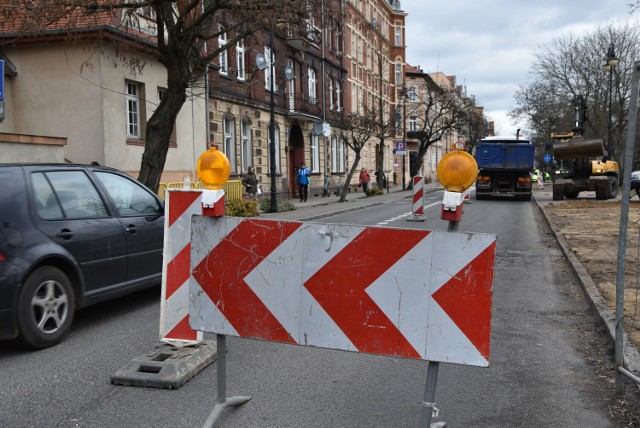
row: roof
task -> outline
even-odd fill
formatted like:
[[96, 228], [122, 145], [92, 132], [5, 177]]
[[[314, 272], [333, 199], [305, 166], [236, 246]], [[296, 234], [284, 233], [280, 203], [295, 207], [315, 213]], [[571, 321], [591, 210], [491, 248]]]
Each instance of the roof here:
[[123, 17], [124, 13], [123, 9], [117, 8], [91, 13], [78, 9], [70, 13], [67, 9], [42, 7], [37, 6], [28, 9], [23, 3], [16, 4], [11, 0], [0, 0], [0, 39], [11, 39], [14, 44], [37, 41], [41, 41], [43, 37], [49, 37], [62, 36], [66, 38], [73, 35], [81, 37], [86, 34], [105, 32], [137, 41], [147, 45], [155, 45], [156, 37], [125, 25]]

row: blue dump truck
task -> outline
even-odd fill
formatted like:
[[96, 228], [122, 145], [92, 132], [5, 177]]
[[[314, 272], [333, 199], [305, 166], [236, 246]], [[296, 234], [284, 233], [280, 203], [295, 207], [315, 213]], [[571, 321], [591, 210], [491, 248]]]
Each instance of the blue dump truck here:
[[475, 157], [479, 170], [476, 182], [475, 196], [477, 200], [500, 196], [508, 196], [520, 200], [531, 200], [532, 190], [532, 173], [534, 162], [534, 145], [527, 139], [519, 137], [488, 137], [481, 140], [476, 146]]

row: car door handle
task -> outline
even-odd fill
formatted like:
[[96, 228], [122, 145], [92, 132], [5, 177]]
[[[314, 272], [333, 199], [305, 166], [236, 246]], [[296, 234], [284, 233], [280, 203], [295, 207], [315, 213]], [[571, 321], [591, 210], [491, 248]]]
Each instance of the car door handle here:
[[125, 230], [131, 234], [135, 234], [137, 233], [137, 229], [135, 225], [131, 224], [130, 224]]
[[57, 236], [55, 237], [61, 238], [65, 240], [69, 240], [73, 237], [73, 233], [68, 229], [63, 229], [55, 235]]

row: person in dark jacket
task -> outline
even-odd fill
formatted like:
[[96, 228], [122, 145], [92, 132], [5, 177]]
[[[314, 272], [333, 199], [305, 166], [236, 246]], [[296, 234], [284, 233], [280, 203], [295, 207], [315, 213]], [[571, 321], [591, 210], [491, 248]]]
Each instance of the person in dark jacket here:
[[242, 184], [245, 188], [247, 196], [251, 199], [256, 199], [256, 195], [258, 187], [258, 183], [254, 167], [248, 167], [248, 173], [244, 175], [242, 180]]

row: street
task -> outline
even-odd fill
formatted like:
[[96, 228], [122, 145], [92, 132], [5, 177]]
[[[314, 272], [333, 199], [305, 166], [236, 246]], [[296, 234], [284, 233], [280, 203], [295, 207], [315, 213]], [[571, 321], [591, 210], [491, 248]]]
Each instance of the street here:
[[[597, 324], [576, 280], [534, 202], [517, 202], [505, 200], [473, 201], [465, 206], [460, 231], [497, 234], [490, 364], [488, 368], [441, 364], [435, 402], [441, 414], [433, 421], [446, 421], [448, 427], [603, 427], [628, 426], [628, 414], [639, 414], [630, 388], [625, 405], [613, 398], [610, 346]], [[56, 347], [36, 352], [25, 351], [12, 342], [0, 343], [0, 426], [79, 427], [201, 427], [216, 401], [216, 367], [214, 363], [178, 390], [163, 390], [110, 385], [109, 378], [114, 372], [135, 357], [152, 351], [158, 339], [159, 290], [151, 290], [79, 311], [68, 339]], [[422, 361], [230, 338], [227, 342], [227, 395], [252, 395], [250, 402], [223, 415], [221, 427], [416, 427], [420, 419], [427, 363]], [[316, 221], [390, 227], [446, 230], [448, 224], [440, 220], [441, 191], [425, 196], [425, 222], [410, 222], [411, 198], [390, 197], [386, 203], [325, 218]], [[316, 207], [271, 215], [264, 218], [306, 218], [322, 208]], [[392, 243], [381, 243], [393, 251]]]

